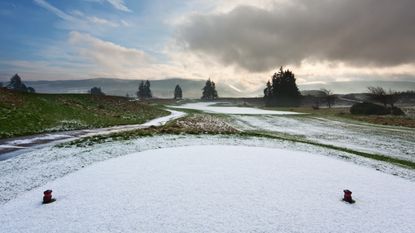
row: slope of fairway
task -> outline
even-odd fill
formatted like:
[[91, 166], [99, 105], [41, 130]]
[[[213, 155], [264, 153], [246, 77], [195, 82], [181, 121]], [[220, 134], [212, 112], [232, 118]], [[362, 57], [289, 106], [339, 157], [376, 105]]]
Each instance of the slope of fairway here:
[[226, 114], [249, 115], [295, 115], [304, 114], [290, 111], [285, 111], [265, 110], [257, 108], [247, 107], [230, 107], [214, 106], [215, 102], [198, 102], [196, 103], [190, 103], [179, 106], [171, 106], [169, 107], [180, 109], [189, 109], [202, 111], [210, 113], [221, 114]]
[[[415, 203], [413, 199], [415, 188], [412, 182], [364, 167], [327, 157], [309, 153], [257, 147], [229, 146], [190, 146], [146, 151], [108, 160], [91, 166], [52, 182], [40, 188], [25, 193], [0, 207], [0, 224], [3, 232], [389, 232], [415, 232]], [[41, 205], [42, 191], [52, 188], [57, 201], [48, 205]], [[343, 188], [352, 190], [356, 203], [352, 205], [342, 202]]]
[[94, 128], [107, 127], [116, 125], [135, 124], [140, 124], [157, 117], [168, 115], [170, 113], [157, 107], [150, 105], [133, 101], [123, 97], [107, 96], [95, 96], [87, 94], [35, 94], [15, 92], [0, 88], [0, 138], [4, 138], [34, 134], [48, 132], [90, 128]]

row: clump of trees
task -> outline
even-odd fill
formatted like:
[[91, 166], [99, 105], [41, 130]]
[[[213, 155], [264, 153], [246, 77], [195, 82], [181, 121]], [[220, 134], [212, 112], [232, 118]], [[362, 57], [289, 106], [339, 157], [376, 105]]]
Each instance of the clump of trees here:
[[180, 99], [182, 99], [183, 98], [182, 91], [181, 87], [178, 85], [176, 85], [174, 92], [174, 98], [175, 100]]
[[106, 94], [104, 93], [103, 93], [100, 87], [95, 87], [91, 88], [88, 92], [90, 93], [88, 94], [95, 95], [101, 96]]
[[368, 102], [358, 103], [353, 105], [350, 110], [351, 114], [370, 115], [385, 115], [389, 114], [396, 115], [405, 115], [405, 113], [399, 108], [394, 105], [402, 97], [401, 93], [391, 90], [387, 91], [381, 87], [368, 87], [369, 92], [368, 97]]
[[384, 105], [384, 107], [388, 107], [386, 106], [389, 105], [393, 108], [395, 103], [399, 100], [400, 96], [398, 92], [390, 90], [388, 91], [385, 90], [381, 87], [368, 87], [369, 93], [369, 99], [374, 102], [380, 103]]
[[201, 99], [206, 100], [213, 100], [218, 98], [218, 94], [216, 90], [215, 84], [214, 82], [210, 80], [210, 77], [206, 82], [205, 87], [204, 86], [202, 90], [203, 90]]
[[271, 80], [267, 82], [266, 87], [264, 90], [264, 98], [266, 106], [299, 106], [301, 99], [301, 95], [297, 86], [295, 76], [290, 70], [283, 70], [283, 67], [280, 67], [279, 73], [274, 73]]
[[141, 99], [147, 99], [152, 98], [152, 93], [150, 88], [150, 84], [149, 80], [145, 81], [141, 81], [138, 88], [138, 92], [136, 93], [138, 98]]
[[8, 89], [22, 92], [35, 93], [35, 89], [31, 87], [27, 87], [22, 81], [21, 77], [17, 74], [15, 74], [10, 80], [9, 84], [5, 87]]

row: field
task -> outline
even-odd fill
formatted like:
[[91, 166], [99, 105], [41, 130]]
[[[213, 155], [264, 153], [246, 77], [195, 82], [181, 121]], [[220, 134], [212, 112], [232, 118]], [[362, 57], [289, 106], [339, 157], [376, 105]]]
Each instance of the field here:
[[127, 98], [111, 96], [96, 96], [85, 94], [34, 94], [14, 92], [0, 88], [0, 138], [5, 138], [49, 132], [82, 129], [107, 127], [117, 125], [136, 124], [140, 124], [157, 117], [170, 114], [156, 105], [131, 101]]
[[[9, 232], [39, 232], [50, 231], [73, 232], [85, 231], [92, 232], [233, 232], [335, 232], [339, 231], [360, 232], [414, 232], [415, 226], [412, 220], [415, 216], [415, 207], [411, 197], [415, 180], [415, 146], [414, 129], [371, 124], [351, 119], [300, 113], [282, 109], [276, 111], [222, 104], [213, 106], [207, 103], [189, 103], [179, 106], [167, 106], [177, 117], [171, 118], [161, 117], [148, 122], [133, 130], [112, 132], [79, 138], [36, 149], [0, 162], [0, 224]], [[53, 189], [57, 202], [46, 206], [40, 204], [41, 194], [46, 189]], [[342, 202], [343, 189], [352, 189], [356, 202], [352, 205]], [[67, 222], [73, 222], [72, 227], [62, 230], [61, 226]], [[167, 124], [152, 124], [163, 119], [171, 119]], [[51, 216], [48, 221], [44, 222], [44, 215]]]

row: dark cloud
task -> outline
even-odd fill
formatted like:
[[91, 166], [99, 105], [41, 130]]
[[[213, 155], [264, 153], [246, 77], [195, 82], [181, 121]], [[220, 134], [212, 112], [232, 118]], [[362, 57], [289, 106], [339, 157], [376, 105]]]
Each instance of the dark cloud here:
[[295, 0], [288, 4], [277, 4], [271, 9], [262, 9], [250, 6], [240, 6], [225, 14], [195, 15], [178, 28], [178, 40], [192, 51], [210, 55], [217, 58], [226, 65], [234, 64], [251, 71], [265, 71], [281, 65], [298, 64], [305, 59], [320, 61], [338, 61], [357, 66], [392, 66], [402, 64], [415, 63], [415, 0]]

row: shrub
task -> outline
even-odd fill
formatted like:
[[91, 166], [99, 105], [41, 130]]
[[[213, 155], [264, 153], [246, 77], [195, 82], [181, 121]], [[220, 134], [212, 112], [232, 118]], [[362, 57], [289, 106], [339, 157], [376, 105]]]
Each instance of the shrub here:
[[391, 114], [394, 115], [405, 115], [405, 114], [400, 108], [396, 107], [393, 107], [389, 109]]
[[357, 103], [353, 105], [350, 109], [350, 113], [356, 115], [386, 115], [390, 113], [390, 112], [386, 107], [371, 103], [365, 102], [361, 103]]

